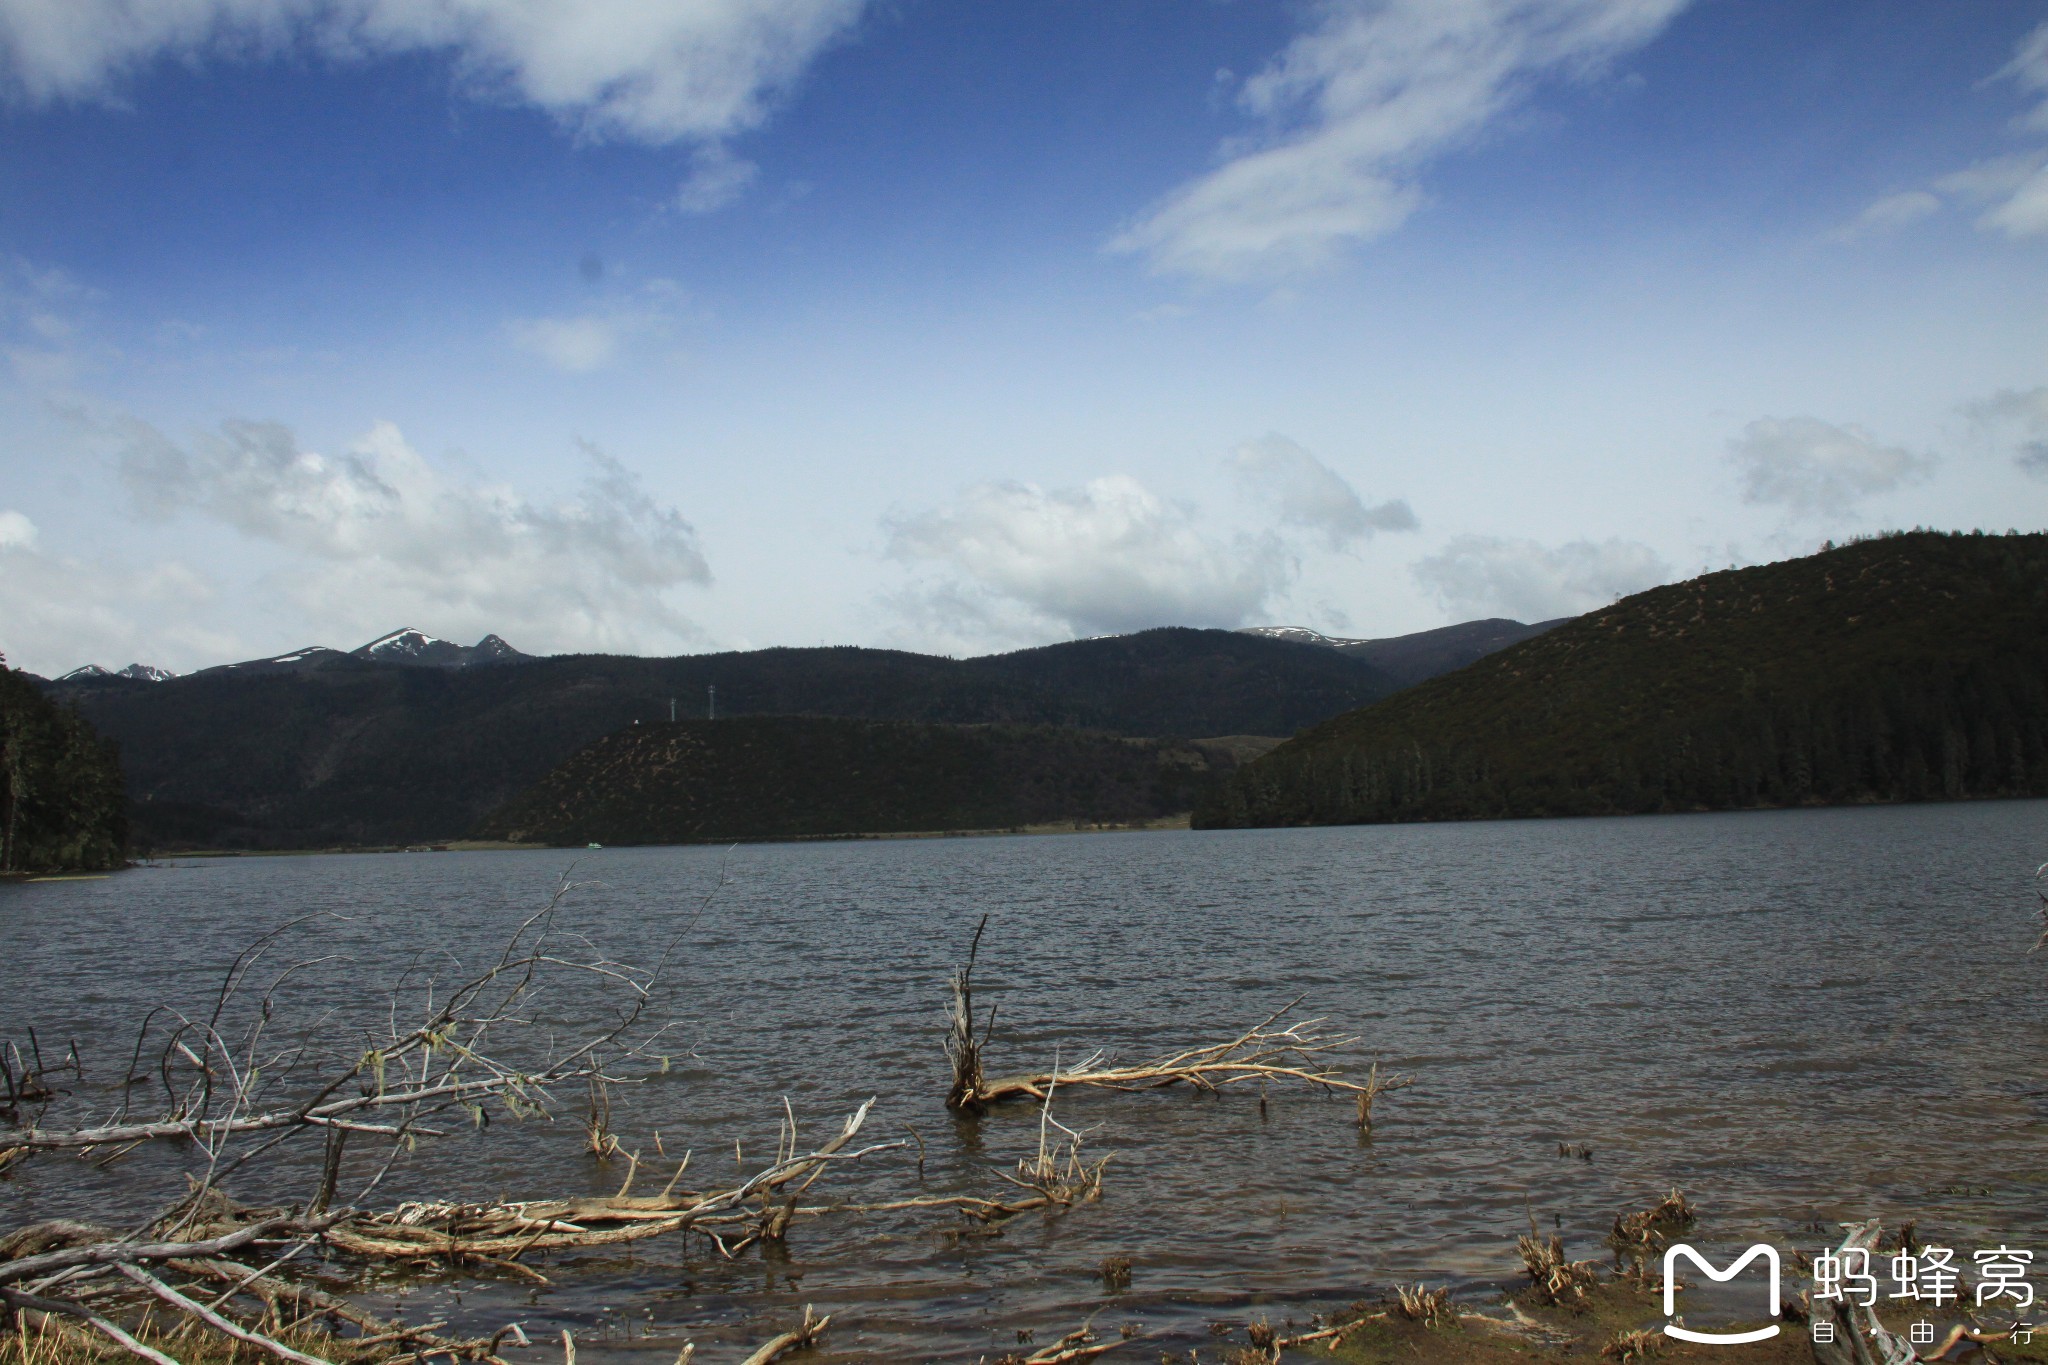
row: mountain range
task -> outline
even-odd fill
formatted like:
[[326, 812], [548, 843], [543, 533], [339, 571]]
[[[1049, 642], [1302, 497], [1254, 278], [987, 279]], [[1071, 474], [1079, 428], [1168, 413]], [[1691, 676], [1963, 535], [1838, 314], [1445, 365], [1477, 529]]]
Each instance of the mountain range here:
[[[584, 746], [628, 726], [705, 715], [715, 686], [718, 716], [815, 716], [916, 724], [1063, 727], [1131, 738], [1279, 737], [1394, 692], [1403, 679], [1344, 649], [1252, 634], [1170, 628], [962, 660], [864, 648], [775, 649], [659, 659], [600, 655], [528, 656], [493, 634], [466, 648], [406, 628], [349, 651], [315, 647], [157, 680], [85, 669], [45, 686], [120, 745], [137, 847], [327, 847], [441, 842], [458, 837]], [[1498, 623], [1485, 623], [1457, 648], [1484, 649]]]
[[83, 682], [99, 679], [118, 678], [147, 683], [165, 681], [177, 675], [171, 671], [154, 666], [137, 663], [132, 663], [118, 670], [109, 670], [94, 664], [84, 665], [61, 676], [57, 682]]
[[[523, 655], [493, 636], [467, 648], [403, 630], [351, 651], [310, 650], [158, 680], [148, 670], [84, 670], [42, 687], [119, 744], [137, 847], [326, 847], [438, 842], [482, 830], [540, 840], [692, 838], [1017, 824], [1043, 819], [1137, 820], [1192, 803], [1198, 827], [1591, 814], [2048, 794], [2048, 535], [1911, 533], [1869, 538], [1815, 555], [1655, 588], [1569, 622], [1481, 621], [1391, 640], [1346, 640], [1286, 626], [1242, 631], [1163, 629], [962, 660], [860, 648], [780, 649], [662, 659]], [[698, 720], [715, 686], [720, 720]]]
[[[395, 665], [458, 668], [476, 665], [527, 661], [534, 657], [518, 651], [496, 634], [487, 634], [473, 646], [462, 646], [408, 627], [392, 632], [347, 652], [316, 645], [266, 658], [215, 666], [199, 673], [226, 671], [255, 672], [295, 672], [318, 668], [344, 658]], [[57, 683], [78, 683], [114, 678], [143, 682], [162, 682], [180, 676], [167, 669], [133, 662], [120, 670], [109, 670], [90, 663], [56, 678]]]

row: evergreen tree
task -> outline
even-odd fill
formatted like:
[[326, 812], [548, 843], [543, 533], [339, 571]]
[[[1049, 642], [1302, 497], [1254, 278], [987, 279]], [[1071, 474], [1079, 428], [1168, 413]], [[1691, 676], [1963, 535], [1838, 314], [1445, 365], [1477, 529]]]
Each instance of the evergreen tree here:
[[107, 869], [123, 862], [127, 834], [124, 790], [115, 745], [99, 737], [74, 707], [58, 705], [45, 696], [27, 676], [6, 666], [0, 657], [0, 872]]

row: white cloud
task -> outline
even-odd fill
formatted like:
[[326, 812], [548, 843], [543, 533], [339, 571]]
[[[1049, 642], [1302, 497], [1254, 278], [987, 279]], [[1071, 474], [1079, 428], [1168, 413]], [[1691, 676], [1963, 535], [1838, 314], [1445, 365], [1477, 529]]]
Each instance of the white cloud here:
[[129, 426], [118, 470], [141, 512], [158, 518], [196, 515], [287, 551], [290, 564], [279, 579], [295, 605], [325, 630], [367, 635], [408, 623], [443, 635], [472, 636], [495, 630], [528, 650], [629, 649], [696, 638], [696, 628], [669, 605], [666, 594], [679, 585], [709, 583], [710, 575], [693, 530], [674, 509], [658, 506], [624, 467], [591, 449], [592, 474], [577, 498], [553, 507], [533, 504], [506, 487], [460, 481], [413, 452], [395, 426], [380, 422], [352, 448], [333, 457], [303, 450], [289, 429], [274, 423], [231, 421], [182, 448], [140, 423]]
[[45, 552], [35, 523], [17, 511], [0, 509], [0, 578], [8, 587], [0, 596], [0, 649], [10, 665], [53, 677], [89, 662], [116, 669], [132, 662], [161, 663], [167, 660], [218, 659], [235, 653], [235, 639], [196, 623], [195, 616], [211, 602], [216, 593], [210, 580], [176, 560], [139, 569]]
[[[2048, 166], [2043, 165], [2044, 156], [2038, 150], [2027, 155], [1999, 158], [1944, 179], [1940, 187], [1971, 198], [1997, 200], [1979, 220], [1979, 226], [2016, 238], [2048, 234]], [[1996, 74], [2036, 97], [2048, 95], [2048, 22], [2031, 30], [2017, 45], [2013, 59]], [[2048, 132], [2048, 98], [2018, 120], [2019, 127], [2038, 133]]]
[[1850, 223], [1833, 234], [1834, 240], [1847, 241], [1897, 232], [1938, 212], [1943, 203], [1937, 195], [1924, 190], [1912, 190], [1886, 196], [1870, 204]]
[[[1836, 235], [1843, 240], [1873, 230], [1886, 230], [1928, 216], [1949, 199], [1985, 207], [1976, 226], [2017, 239], [2048, 234], [2048, 149], [2038, 148], [1989, 158], [1933, 181], [1928, 189], [1893, 195], [1870, 206], [1860, 218]], [[2048, 23], [2041, 23], [2020, 40], [2010, 61], [1993, 76], [2009, 81], [2028, 94], [2044, 98], [2014, 122], [2023, 131], [2048, 134]]]
[[0, 257], [0, 352], [17, 379], [36, 389], [63, 388], [75, 379], [88, 349], [81, 340], [82, 317], [98, 296], [61, 269], [39, 267], [22, 257]]
[[1350, 484], [1297, 443], [1280, 434], [1273, 434], [1241, 444], [1229, 457], [1229, 464], [1247, 490], [1278, 505], [1283, 525], [1320, 533], [1332, 550], [1339, 550], [1382, 531], [1410, 531], [1420, 525], [1407, 503], [1398, 499], [1367, 506]]
[[38, 529], [26, 515], [11, 510], [0, 510], [0, 550], [33, 548], [38, 538]]
[[1476, 137], [1488, 124], [1524, 101], [1540, 78], [1559, 73], [1582, 76], [1653, 39], [1687, 0], [1323, 0], [1319, 21], [1244, 85], [1238, 103], [1265, 124], [1265, 135], [1252, 146], [1226, 145], [1224, 165], [1176, 190], [1108, 245], [1112, 251], [1142, 254], [1155, 272], [1227, 280], [1277, 277], [1325, 267], [1349, 247], [1396, 231], [1423, 201], [1415, 179], [1424, 162]]
[[737, 200], [758, 175], [758, 166], [735, 156], [721, 144], [713, 144], [699, 149], [694, 156], [691, 176], [679, 187], [675, 202], [677, 209], [684, 213], [701, 214], [715, 211]]
[[0, 69], [17, 95], [32, 102], [106, 98], [127, 74], [161, 58], [231, 60], [308, 47], [340, 59], [420, 52], [449, 53], [474, 93], [536, 105], [588, 135], [656, 142], [717, 139], [756, 126], [817, 54], [856, 23], [867, 0], [440, 0], [0, 0]]
[[513, 320], [508, 326], [508, 334], [516, 345], [539, 356], [558, 368], [573, 373], [591, 372], [609, 365], [619, 352], [623, 329], [617, 319], [596, 314], [578, 316]]
[[2037, 236], [2048, 232], [2048, 169], [2035, 172], [2002, 203], [1993, 208], [1979, 220], [1980, 226], [1996, 229], [2013, 238]]
[[[2048, 21], [2029, 31], [2016, 46], [2013, 58], [1997, 75], [2011, 80], [2021, 88], [2037, 95], [2048, 96]], [[2039, 131], [2048, 131], [2048, 99], [2044, 101], [2021, 120], [2023, 126]]]
[[986, 483], [970, 489], [948, 507], [890, 519], [887, 553], [903, 561], [935, 563], [956, 577], [912, 596], [924, 612], [962, 635], [1044, 637], [1052, 626], [1076, 635], [1118, 633], [1165, 625], [1232, 627], [1251, 619], [1293, 578], [1294, 562], [1277, 535], [1217, 538], [1200, 530], [1192, 507], [1158, 497], [1132, 478], [1115, 476], [1092, 480], [1082, 488], [1048, 490], [1028, 483]]
[[1764, 418], [1749, 423], [1729, 444], [1729, 455], [1742, 480], [1742, 499], [1752, 504], [1777, 504], [1796, 516], [1838, 516], [1847, 512], [1862, 497], [1894, 489], [1931, 471], [1934, 460], [1901, 447], [1880, 445], [1870, 433], [1857, 425], [1837, 425], [1810, 417]]
[[2031, 478], [2048, 480], [2048, 386], [2022, 391], [2006, 390], [1965, 406], [1963, 412], [1981, 430], [1995, 439], [2012, 443], [2014, 463]]
[[569, 373], [589, 373], [609, 367], [637, 343], [668, 336], [674, 325], [673, 307], [681, 292], [670, 280], [650, 281], [637, 295], [617, 297], [592, 310], [564, 316], [515, 319], [506, 324], [505, 335], [516, 346]]
[[1980, 228], [1999, 231], [2014, 239], [2048, 232], [2048, 152], [2037, 150], [1989, 158], [1935, 180], [1931, 186], [1935, 192], [1965, 203], [1988, 207], [1976, 222]]
[[1467, 535], [1456, 537], [1439, 553], [1415, 563], [1414, 577], [1460, 617], [1503, 616], [1529, 623], [1583, 613], [1627, 595], [1670, 581], [1674, 571], [1648, 545], [1613, 538], [1597, 543], [1585, 539], [1550, 548], [1533, 541]]
[[2015, 239], [2048, 232], [2048, 152], [2040, 149], [1988, 158], [1933, 180], [1926, 189], [1896, 193], [1870, 204], [1857, 218], [1832, 235], [1834, 240], [1846, 241], [1893, 232], [1936, 213], [1950, 203], [1975, 206], [1984, 210], [1975, 222], [1980, 229], [1995, 230]]
[[1980, 161], [1961, 170], [1947, 174], [1932, 182], [1932, 188], [1939, 193], [1979, 201], [1986, 201], [2010, 195], [2041, 170], [2044, 158], [2040, 151], [2009, 154]]

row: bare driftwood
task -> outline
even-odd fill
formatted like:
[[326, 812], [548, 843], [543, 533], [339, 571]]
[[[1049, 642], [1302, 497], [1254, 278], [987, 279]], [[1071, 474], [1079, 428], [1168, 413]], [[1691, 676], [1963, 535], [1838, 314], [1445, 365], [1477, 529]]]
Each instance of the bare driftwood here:
[[1082, 1157], [1085, 1135], [1064, 1125], [1051, 1115], [1054, 1094], [1065, 1073], [1056, 1073], [1057, 1079], [1049, 1080], [1041, 1107], [1038, 1146], [1034, 1156], [1019, 1159], [1013, 1172], [995, 1171], [996, 1176], [1023, 1191], [1025, 1196], [1002, 1201], [972, 1196], [930, 1196], [848, 1207], [846, 1211], [879, 1212], [919, 1209], [950, 1209], [984, 1224], [997, 1224], [1031, 1210], [1055, 1211], [1099, 1199], [1108, 1155], [1089, 1160]]
[[[310, 1270], [468, 1260], [545, 1282], [518, 1259], [529, 1252], [613, 1244], [680, 1230], [699, 1230], [728, 1252], [782, 1235], [801, 1210], [796, 1199], [836, 1162], [856, 1160], [879, 1147], [850, 1148], [874, 1102], [861, 1105], [824, 1144], [802, 1151], [792, 1110], [774, 1160], [747, 1180], [716, 1190], [679, 1190], [687, 1156], [660, 1194], [633, 1196], [636, 1156], [616, 1196], [494, 1203], [419, 1202], [368, 1212], [365, 1199], [416, 1143], [446, 1135], [427, 1120], [456, 1115], [480, 1131], [493, 1111], [516, 1120], [552, 1117], [555, 1089], [580, 1081], [609, 1137], [609, 1090], [667, 1062], [650, 1048], [666, 1030], [642, 1025], [661, 972], [614, 962], [554, 919], [572, 884], [565, 880], [544, 910], [522, 922], [495, 960], [448, 983], [416, 968], [391, 993], [376, 1031], [338, 1050], [315, 1029], [294, 1041], [272, 1042], [287, 982], [320, 962], [292, 963], [253, 996], [244, 989], [283, 931], [268, 935], [234, 961], [207, 1011], [157, 1010], [141, 1028], [116, 1112], [88, 1123], [48, 1121], [82, 1102], [54, 1085], [38, 1049], [1, 1051], [0, 1152], [71, 1150], [110, 1161], [141, 1142], [175, 1141], [189, 1157], [189, 1194], [128, 1230], [57, 1219], [0, 1237], [0, 1301], [14, 1321], [60, 1337], [91, 1333], [157, 1365], [177, 1365], [163, 1347], [194, 1333], [296, 1365], [327, 1365], [327, 1356], [376, 1348], [385, 1365], [407, 1365], [434, 1357], [495, 1362], [505, 1337], [527, 1344], [516, 1326], [473, 1340], [379, 1319], [312, 1281]], [[223, 1193], [226, 1178], [306, 1133], [325, 1142], [316, 1189], [300, 1208], [248, 1208]], [[537, 1023], [541, 993], [573, 981], [610, 993], [587, 1035], [563, 1041]], [[345, 1143], [372, 1173], [348, 1201], [339, 1198]], [[161, 1095], [156, 1113], [134, 1113], [141, 1090]]]
[[[1229, 1040], [1190, 1048], [1132, 1066], [1108, 1066], [1099, 1052], [1074, 1068], [993, 1078], [956, 1076], [954, 1108], [975, 1110], [1013, 1099], [1043, 1100], [1054, 1083], [1134, 1092], [1182, 1084], [1213, 1092], [1230, 1085], [1258, 1081], [1295, 1081], [1328, 1090], [1365, 1095], [1369, 1086], [1347, 1080], [1324, 1059], [1324, 1055], [1355, 1042], [1356, 1038], [1319, 1033], [1320, 1018], [1278, 1027], [1278, 1021], [1298, 1003], [1298, 998]], [[1399, 1086], [1381, 1081], [1374, 1095]]]
[[[209, 1011], [197, 1015], [159, 1006], [138, 1033], [119, 1109], [102, 1121], [75, 1126], [44, 1125], [37, 1116], [0, 1131], [0, 1151], [87, 1150], [160, 1140], [183, 1140], [198, 1144], [216, 1181], [278, 1136], [352, 1134], [409, 1142], [442, 1133], [426, 1126], [427, 1119], [452, 1112], [482, 1125], [490, 1105], [518, 1119], [547, 1116], [553, 1089], [566, 1082], [619, 1083], [628, 1078], [606, 1073], [624, 1061], [659, 1061], [648, 1049], [666, 1031], [638, 1032], [662, 966], [644, 970], [616, 962], [554, 925], [563, 898], [577, 887], [565, 879], [546, 907], [520, 924], [495, 963], [449, 986], [417, 967], [391, 993], [387, 1024], [322, 1065], [327, 1039], [272, 1040], [274, 1021], [293, 977], [326, 965], [321, 959], [291, 963], [251, 1000], [245, 993], [251, 975], [296, 921], [262, 938], [232, 963]], [[612, 1021], [568, 1047], [547, 1044], [521, 1012], [544, 989], [578, 978], [615, 989], [621, 1000]], [[140, 1119], [132, 1112], [138, 1092], [159, 1092], [163, 1102], [156, 1115]], [[402, 1025], [408, 991], [420, 999], [413, 1023]]]
[[988, 916], [983, 917], [974, 934], [966, 963], [953, 974], [945, 1046], [953, 1074], [946, 1105], [955, 1110], [973, 1113], [997, 1103], [1019, 1099], [1046, 1100], [1054, 1083], [1127, 1091], [1147, 1090], [1182, 1084], [1213, 1093], [1229, 1085], [1251, 1082], [1291, 1081], [1357, 1096], [1359, 1128], [1370, 1132], [1373, 1099], [1413, 1083], [1408, 1076], [1379, 1077], [1376, 1063], [1365, 1084], [1345, 1079], [1326, 1056], [1357, 1041], [1353, 1036], [1335, 1036], [1319, 1031], [1322, 1019], [1304, 1020], [1281, 1027], [1278, 1022], [1300, 1003], [1300, 996], [1227, 1041], [1193, 1047], [1134, 1066], [1110, 1066], [1099, 1050], [1074, 1067], [991, 1078], [986, 1074], [984, 1056], [996, 1013], [993, 1007], [977, 1035], [971, 982]]
[[1378, 1062], [1374, 1062], [1370, 1067], [1366, 1081], [1356, 1092], [1356, 1125], [1362, 1135], [1370, 1135], [1374, 1127], [1373, 1108], [1378, 1095], [1406, 1088], [1413, 1084], [1413, 1077], [1402, 1075], [1381, 1076]]
[[1012, 1354], [999, 1358], [997, 1365], [1070, 1365], [1074, 1362], [1094, 1359], [1138, 1339], [1140, 1335], [1127, 1328], [1121, 1337], [1101, 1338], [1087, 1325], [1065, 1335], [1055, 1342], [1029, 1355]]
[[[1884, 1328], [1873, 1309], [1846, 1297], [1839, 1299], [1809, 1299], [1809, 1307], [1815, 1321], [1831, 1321], [1837, 1326], [1830, 1342], [1814, 1341], [1813, 1352], [1818, 1365], [1911, 1365], [1922, 1358], [1908, 1341]], [[1874, 1258], [1881, 1229], [1878, 1219], [1846, 1226], [1846, 1234], [1837, 1251], [1837, 1256], [1858, 1252]]]
[[[2029, 950], [2029, 956], [2038, 951], [2043, 947], [2048, 945], [2048, 891], [2036, 889], [2041, 903], [2036, 912], [2036, 916], [2042, 927], [2035, 943]], [[2048, 862], [2037, 868], [2036, 877], [2038, 882], [2048, 877]]]
[[742, 1365], [769, 1365], [789, 1352], [814, 1346], [829, 1324], [832, 1316], [815, 1317], [812, 1306], [806, 1304], [802, 1321], [797, 1328], [779, 1334], [768, 1341], [746, 1358]]
[[[1828, 1342], [1814, 1341], [1813, 1350], [1817, 1365], [1912, 1365], [1916, 1362], [1941, 1360], [1962, 1341], [1984, 1344], [2012, 1339], [2021, 1324], [2003, 1332], [1959, 1325], [1953, 1326], [1943, 1342], [1916, 1347], [1906, 1339], [1884, 1327], [1875, 1310], [1849, 1297], [1822, 1299], [1803, 1294], [1813, 1320], [1834, 1322], [1836, 1329]], [[1857, 1252], [1874, 1259], [1878, 1255], [1881, 1225], [1877, 1219], [1844, 1225], [1846, 1235], [1834, 1253], [1841, 1258]]]
[[1319, 1344], [1332, 1353], [1341, 1346], [1345, 1338], [1373, 1321], [1383, 1320], [1391, 1315], [1386, 1310], [1349, 1318], [1340, 1323], [1289, 1336], [1283, 1336], [1264, 1319], [1252, 1323], [1246, 1328], [1251, 1349], [1236, 1354], [1235, 1359], [1264, 1361], [1279, 1365], [1286, 1351]]
[[945, 1047], [953, 1072], [953, 1082], [946, 1100], [948, 1109], [971, 1110], [986, 1102], [983, 1093], [986, 1084], [982, 1064], [982, 1049], [994, 1024], [995, 1010], [992, 1006], [981, 1038], [976, 1038], [972, 990], [972, 977], [981, 938], [989, 917], [984, 913], [975, 931], [966, 963], [956, 970], [951, 980], [952, 1001], [949, 1011]]
[[[632, 1171], [618, 1194], [608, 1197], [474, 1204], [409, 1202], [388, 1213], [357, 1215], [324, 1230], [326, 1244], [357, 1256], [401, 1262], [465, 1256], [503, 1264], [529, 1252], [614, 1245], [693, 1228], [713, 1238], [729, 1256], [753, 1241], [780, 1236], [800, 1209], [793, 1200], [835, 1161], [856, 1160], [871, 1153], [905, 1145], [895, 1141], [847, 1151], [847, 1144], [860, 1131], [875, 1101], [871, 1098], [845, 1119], [838, 1134], [812, 1152], [798, 1154], [793, 1146], [761, 1172], [735, 1186], [710, 1192], [676, 1189], [687, 1168], [686, 1159], [659, 1195], [631, 1196]], [[740, 1240], [730, 1244], [717, 1232], [731, 1227]], [[749, 1199], [761, 1202], [758, 1212], [746, 1208]]]

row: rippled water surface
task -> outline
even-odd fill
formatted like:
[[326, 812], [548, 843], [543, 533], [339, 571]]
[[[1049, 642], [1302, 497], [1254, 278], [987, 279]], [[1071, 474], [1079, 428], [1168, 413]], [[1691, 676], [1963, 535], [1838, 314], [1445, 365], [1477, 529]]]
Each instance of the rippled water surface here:
[[[842, 1216], [797, 1226], [785, 1258], [724, 1260], [700, 1238], [554, 1262], [548, 1290], [508, 1285], [413, 1291], [431, 1316], [578, 1329], [587, 1346], [668, 1353], [692, 1337], [714, 1363], [813, 1304], [841, 1315], [831, 1343], [847, 1359], [977, 1359], [1033, 1328], [1042, 1344], [1103, 1309], [1098, 1326], [1133, 1322], [1184, 1351], [1211, 1318], [1296, 1317], [1412, 1279], [1455, 1282], [1470, 1296], [1514, 1277], [1513, 1239], [1533, 1215], [1590, 1257], [1614, 1214], [1681, 1185], [1705, 1211], [1699, 1241], [1819, 1246], [1822, 1225], [1853, 1216], [1910, 1217], [1965, 1246], [2002, 1240], [2048, 1253], [2048, 953], [2033, 958], [2033, 867], [2048, 854], [2048, 802], [2015, 802], [1662, 818], [1267, 831], [845, 842], [700, 848], [205, 860], [89, 881], [0, 886], [0, 1037], [78, 1038], [93, 1083], [121, 1074], [123, 1043], [151, 1003], [202, 1004], [230, 957], [259, 932], [311, 911], [339, 912], [290, 932], [280, 952], [329, 955], [291, 999], [301, 1012], [371, 997], [425, 949], [474, 960], [575, 870], [563, 918], [619, 959], [648, 960], [687, 926], [656, 1008], [678, 1022], [678, 1066], [616, 1101], [627, 1147], [696, 1152], [692, 1184], [757, 1165], [772, 1150], [785, 1095], [813, 1140], [873, 1094], [872, 1137], [923, 1140], [922, 1180], [912, 1146], [836, 1170], [814, 1192], [823, 1201], [1002, 1191], [993, 1171], [1036, 1149], [1037, 1115], [1019, 1108], [965, 1123], [947, 1116], [940, 1036], [946, 977], [984, 912], [983, 1000], [999, 1005], [990, 1070], [1037, 1068], [1102, 1046], [1124, 1061], [1225, 1035], [1293, 998], [1360, 1039], [1348, 1056], [1413, 1074], [1415, 1087], [1380, 1101], [1378, 1132], [1361, 1140], [1343, 1102], [1290, 1090], [1195, 1100], [1185, 1093], [1063, 1095], [1058, 1113], [1112, 1159], [1101, 1202], [966, 1238], [939, 1214]], [[609, 1189], [624, 1172], [582, 1156], [574, 1124], [498, 1125], [421, 1154], [384, 1193], [543, 1196]], [[74, 1209], [77, 1189], [111, 1212], [117, 1177], [45, 1158], [0, 1187], [0, 1222]], [[1097, 1267], [1112, 1254], [1135, 1262], [1130, 1291], [1106, 1296]], [[1561, 1142], [1592, 1147], [1591, 1162], [1558, 1156]], [[119, 1180], [169, 1175], [140, 1164]]]

